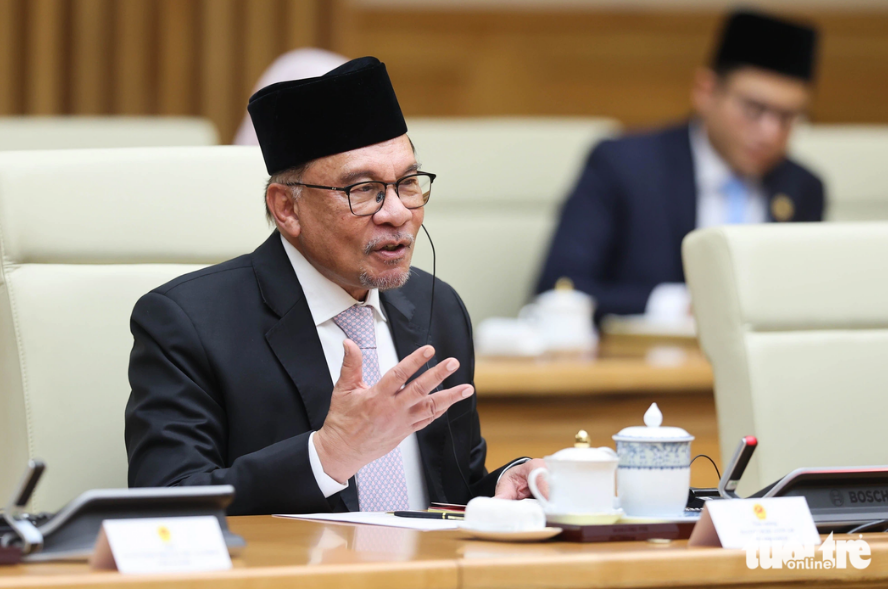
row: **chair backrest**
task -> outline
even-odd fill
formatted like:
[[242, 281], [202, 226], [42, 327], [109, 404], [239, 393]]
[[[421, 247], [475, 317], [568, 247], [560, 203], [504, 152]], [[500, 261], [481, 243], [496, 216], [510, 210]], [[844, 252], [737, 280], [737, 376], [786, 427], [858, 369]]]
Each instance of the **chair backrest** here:
[[751, 493], [799, 467], [888, 464], [888, 428], [884, 427], [888, 404], [888, 223], [776, 224], [714, 228], [692, 232], [682, 243], [685, 271], [692, 298], [701, 346], [713, 365], [722, 464], [727, 463], [742, 435], [757, 435], [760, 444], [741, 482], [741, 492]]
[[264, 218], [263, 197], [266, 174], [258, 147], [198, 147], [12, 152], [0, 153], [0, 450], [0, 502], [5, 502], [30, 457], [44, 458], [48, 469], [31, 502], [32, 510], [54, 510], [88, 488], [126, 487], [127, 463], [123, 439], [124, 409], [129, 393], [127, 369], [132, 342], [128, 319], [139, 296], [180, 274], [254, 250], [271, 232]]
[[[561, 205], [578, 177], [591, 147], [601, 139], [615, 135], [620, 127], [614, 120], [595, 118], [443, 118], [408, 120], [408, 128], [423, 169], [438, 174], [426, 212], [425, 223], [437, 248], [437, 275], [452, 285], [463, 298], [475, 324], [489, 316], [514, 316], [532, 295]], [[420, 235], [413, 264], [431, 271], [431, 252], [424, 235]]]
[[797, 128], [792, 137], [791, 152], [795, 158], [822, 176], [826, 187], [827, 199], [826, 219], [830, 221], [865, 221], [888, 220], [888, 177], [884, 172], [885, 163], [888, 159], [888, 125], [810, 125]]
[[132, 147], [189, 146], [203, 146], [219, 144], [218, 134], [212, 122], [207, 119], [196, 117], [138, 117], [116, 116], [110, 117], [88, 116], [15, 116], [11, 117], [0, 117], [0, 151]]

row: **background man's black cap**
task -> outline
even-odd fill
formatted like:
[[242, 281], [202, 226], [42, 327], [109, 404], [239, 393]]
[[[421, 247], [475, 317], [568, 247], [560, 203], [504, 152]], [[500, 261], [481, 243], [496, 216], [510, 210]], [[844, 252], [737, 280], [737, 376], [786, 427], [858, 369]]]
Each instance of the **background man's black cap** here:
[[751, 65], [807, 81], [813, 79], [817, 38], [817, 31], [811, 27], [791, 22], [750, 10], [741, 10], [733, 13], [726, 21], [722, 32], [721, 43], [713, 58], [713, 68], [717, 70], [744, 65]]
[[407, 127], [384, 64], [374, 57], [364, 57], [352, 60], [320, 77], [276, 83], [259, 90], [249, 99], [248, 110], [259, 141], [268, 173], [273, 174], [315, 159], [379, 143], [406, 134]]

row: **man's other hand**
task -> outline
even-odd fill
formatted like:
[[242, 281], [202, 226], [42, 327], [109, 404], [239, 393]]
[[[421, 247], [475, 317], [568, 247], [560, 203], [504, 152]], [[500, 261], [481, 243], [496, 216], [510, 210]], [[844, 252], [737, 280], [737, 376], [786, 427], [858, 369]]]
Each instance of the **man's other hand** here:
[[461, 385], [429, 395], [442, 381], [458, 369], [460, 363], [454, 358], [447, 358], [408, 384], [408, 380], [434, 356], [434, 347], [426, 345], [416, 350], [383, 375], [373, 387], [364, 382], [362, 372], [362, 355], [359, 347], [351, 340], [345, 340], [343, 362], [340, 377], [332, 393], [330, 408], [323, 425], [313, 438], [324, 473], [343, 484], [362, 467], [393, 450], [409, 435], [425, 427], [442, 415], [454, 403], [471, 396], [475, 389], [470, 385]]
[[[510, 468], [503, 473], [497, 484], [494, 497], [503, 499], [518, 500], [532, 497], [527, 480], [530, 473], [537, 468], [545, 467], [545, 461], [542, 459], [533, 459]], [[536, 482], [539, 490], [548, 498], [548, 486], [545, 477], [538, 476]]]

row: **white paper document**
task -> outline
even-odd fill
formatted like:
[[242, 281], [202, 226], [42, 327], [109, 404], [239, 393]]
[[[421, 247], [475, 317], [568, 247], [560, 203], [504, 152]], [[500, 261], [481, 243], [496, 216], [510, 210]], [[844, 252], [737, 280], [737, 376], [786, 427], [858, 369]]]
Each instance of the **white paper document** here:
[[348, 512], [343, 513], [287, 514], [279, 514], [274, 517], [333, 522], [338, 523], [363, 524], [411, 529], [421, 531], [454, 530], [460, 528], [459, 523], [452, 520], [398, 517], [384, 512]]

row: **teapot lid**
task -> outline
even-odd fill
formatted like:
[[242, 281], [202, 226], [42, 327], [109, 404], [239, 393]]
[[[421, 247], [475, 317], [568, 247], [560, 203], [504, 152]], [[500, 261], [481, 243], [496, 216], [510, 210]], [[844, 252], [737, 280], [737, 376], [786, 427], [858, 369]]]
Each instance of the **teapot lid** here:
[[587, 462], [616, 462], [618, 459], [614, 450], [608, 447], [594, 448], [590, 447], [590, 438], [585, 430], [581, 430], [576, 434], [574, 447], [563, 449], [546, 458], [546, 460], [550, 460], [572, 462], [578, 461]]
[[686, 430], [676, 427], [661, 426], [663, 416], [656, 403], [653, 403], [645, 413], [644, 418], [645, 426], [634, 426], [625, 428], [612, 437], [615, 441], [667, 442], [691, 442], [694, 438]]
[[561, 277], [556, 283], [554, 289], [539, 294], [536, 298], [536, 302], [552, 309], [570, 310], [579, 307], [584, 308], [594, 304], [594, 298], [585, 292], [574, 289], [573, 281], [566, 277]]

